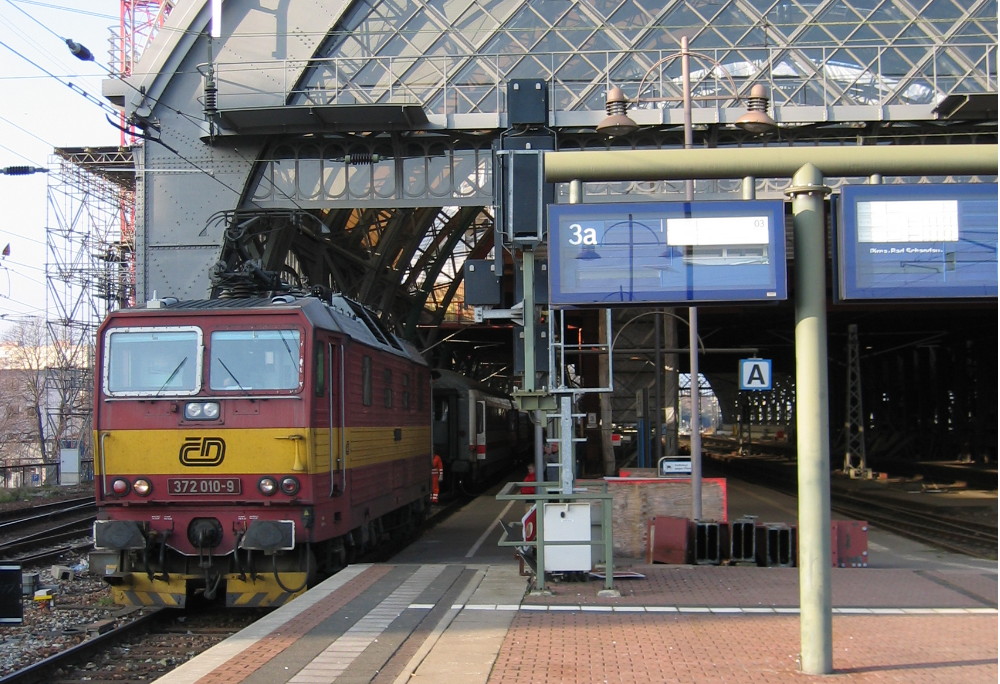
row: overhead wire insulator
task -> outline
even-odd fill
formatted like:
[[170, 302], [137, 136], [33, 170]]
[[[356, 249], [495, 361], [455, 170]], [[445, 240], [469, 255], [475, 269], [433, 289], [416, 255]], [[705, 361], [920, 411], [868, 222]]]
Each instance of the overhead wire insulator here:
[[90, 50], [85, 46], [76, 42], [68, 38], [64, 40], [73, 55], [83, 61], [93, 61], [94, 57]]
[[213, 80], [206, 83], [204, 92], [205, 96], [205, 110], [206, 114], [212, 115], [216, 113], [217, 109], [217, 103], [218, 89]]
[[355, 154], [347, 154], [343, 159], [346, 164], [353, 165], [371, 165], [379, 162], [381, 158], [378, 154], [366, 153], [359, 153]]
[[218, 86], [214, 74], [214, 70], [210, 65], [205, 77], [203, 89], [204, 97], [204, 112], [209, 119], [216, 114], [218, 103]]
[[0, 174], [7, 175], [28, 175], [36, 173], [47, 173], [48, 169], [40, 167], [22, 166], [9, 166], [0, 169]]

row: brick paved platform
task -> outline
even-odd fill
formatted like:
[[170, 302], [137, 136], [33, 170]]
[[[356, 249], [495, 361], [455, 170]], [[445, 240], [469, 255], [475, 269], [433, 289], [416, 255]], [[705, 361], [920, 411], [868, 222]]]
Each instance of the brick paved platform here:
[[[798, 661], [801, 642], [797, 568], [649, 565], [632, 567], [646, 577], [615, 581], [621, 597], [599, 597], [604, 581], [549, 583], [544, 594], [535, 595], [514, 562], [509, 565], [354, 565], [162, 679], [161, 683], [248, 684], [347, 682], [465, 684], [574, 684], [594, 682], [830, 682], [832, 677], [801, 674]], [[832, 569], [833, 677], [840, 682], [878, 682], [990, 684], [997, 682], [997, 570], [993, 569], [945, 568], [932, 570]]]

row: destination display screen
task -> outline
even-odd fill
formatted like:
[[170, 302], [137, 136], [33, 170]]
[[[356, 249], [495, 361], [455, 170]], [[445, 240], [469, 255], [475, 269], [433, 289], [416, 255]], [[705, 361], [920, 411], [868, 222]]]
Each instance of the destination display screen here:
[[984, 184], [853, 185], [842, 188], [838, 209], [837, 260], [837, 293], [841, 300], [997, 297], [998, 185]]
[[694, 202], [550, 205], [549, 210], [549, 297], [551, 305], [673, 304], [742, 301], [778, 301], [786, 299], [784, 204], [780, 201], [712, 201]]

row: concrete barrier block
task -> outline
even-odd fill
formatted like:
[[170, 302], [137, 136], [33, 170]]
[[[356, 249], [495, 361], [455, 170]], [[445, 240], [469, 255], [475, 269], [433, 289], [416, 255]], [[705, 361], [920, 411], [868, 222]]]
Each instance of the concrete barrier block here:
[[51, 569], [51, 573], [54, 579], [62, 581], [68, 580], [72, 580], [76, 577], [74, 572], [70, 567], [59, 565], [53, 565]]

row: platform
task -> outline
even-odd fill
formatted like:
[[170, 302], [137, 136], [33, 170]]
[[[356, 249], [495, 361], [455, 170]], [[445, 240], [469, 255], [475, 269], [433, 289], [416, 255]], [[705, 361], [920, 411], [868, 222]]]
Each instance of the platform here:
[[[598, 597], [603, 582], [548, 583], [549, 594], [533, 595], [514, 561], [508, 564], [474, 565], [354, 565], [158, 681], [164, 684], [252, 684], [344, 682], [483, 684], [621, 682], [830, 682], [830, 677], [800, 673], [797, 567], [645, 565], [631, 567], [644, 578], [616, 580], [620, 598]], [[995, 566], [946, 562], [918, 569], [832, 568], [833, 670], [839, 682], [997, 682], [997, 575]]]

